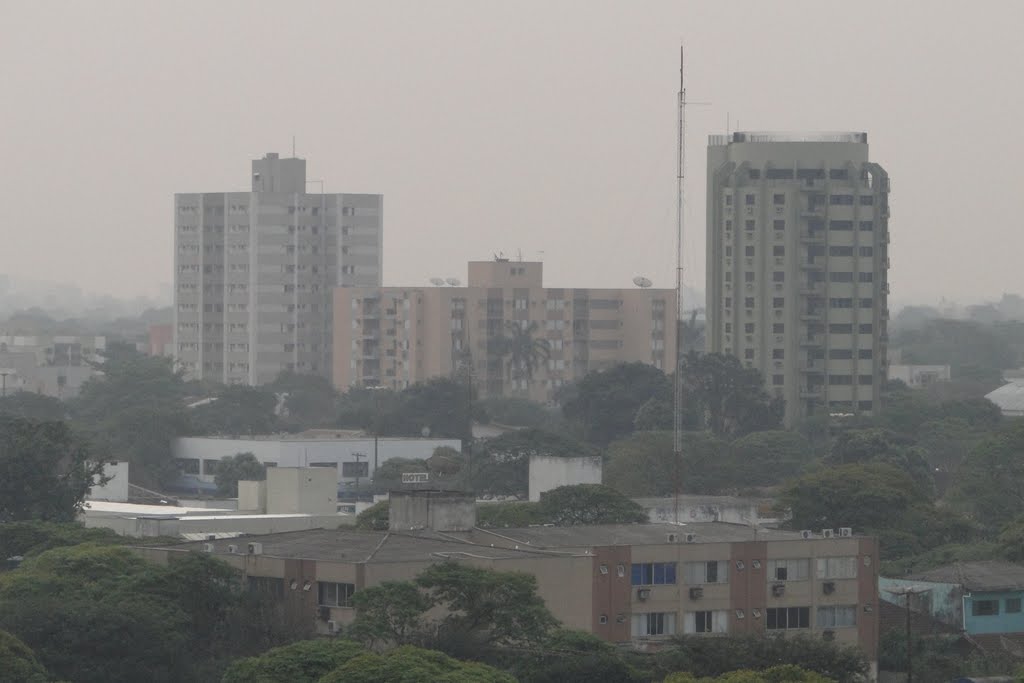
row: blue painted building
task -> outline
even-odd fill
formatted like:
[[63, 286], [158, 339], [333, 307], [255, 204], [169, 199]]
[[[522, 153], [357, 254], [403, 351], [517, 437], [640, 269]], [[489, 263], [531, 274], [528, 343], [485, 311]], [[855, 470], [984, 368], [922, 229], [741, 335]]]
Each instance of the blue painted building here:
[[1021, 605], [1024, 600], [1024, 565], [993, 561], [956, 563], [900, 579], [879, 578], [879, 593], [882, 600], [905, 606], [907, 597], [901, 593], [908, 588], [916, 594], [910, 596], [912, 610], [927, 613], [938, 620], [959, 628], [968, 635], [1002, 634], [1024, 634], [1024, 612]]

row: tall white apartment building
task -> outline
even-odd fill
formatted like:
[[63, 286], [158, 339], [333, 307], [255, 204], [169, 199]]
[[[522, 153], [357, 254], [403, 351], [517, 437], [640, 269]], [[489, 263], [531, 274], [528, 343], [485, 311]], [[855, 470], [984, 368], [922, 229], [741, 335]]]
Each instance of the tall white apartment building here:
[[709, 137], [707, 197], [707, 319], [706, 344], [708, 351], [736, 355], [745, 365], [762, 371], [768, 391], [785, 399], [787, 424], [807, 415], [868, 413], [879, 408], [879, 394], [886, 375], [889, 218], [889, 177], [880, 165], [869, 161], [867, 133], [791, 134], [737, 132]]
[[269, 154], [252, 162], [252, 191], [175, 194], [175, 288], [173, 345], [176, 357], [190, 378], [254, 385], [268, 383], [284, 370], [331, 377], [333, 343], [332, 294], [336, 286], [380, 286], [382, 270], [382, 195], [369, 194], [323, 194], [322, 181], [306, 181], [306, 160]]

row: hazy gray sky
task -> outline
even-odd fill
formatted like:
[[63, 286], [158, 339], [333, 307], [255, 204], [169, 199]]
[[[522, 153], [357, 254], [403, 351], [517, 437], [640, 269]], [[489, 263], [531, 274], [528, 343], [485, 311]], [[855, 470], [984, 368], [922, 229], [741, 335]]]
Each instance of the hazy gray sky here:
[[533, 259], [542, 251], [549, 285], [628, 286], [632, 275], [645, 274], [661, 287], [673, 282], [675, 114], [679, 41], [686, 40], [689, 98], [713, 103], [690, 109], [688, 142], [687, 283], [703, 289], [705, 135], [725, 131], [727, 113], [746, 130], [866, 130], [873, 157], [892, 174], [892, 292], [896, 301], [977, 300], [1024, 288], [1018, 273], [1024, 241], [1016, 204], [1024, 179], [1023, 2], [566, 2], [423, 2], [57, 2], [0, 0], [0, 232], [5, 274], [77, 283], [85, 289], [122, 295], [153, 294], [172, 280], [172, 193], [248, 189], [250, 160], [270, 150], [288, 154], [293, 133], [312, 178], [325, 178], [327, 190], [385, 194], [385, 283], [425, 285], [429, 276], [465, 276], [465, 262], [501, 250]]

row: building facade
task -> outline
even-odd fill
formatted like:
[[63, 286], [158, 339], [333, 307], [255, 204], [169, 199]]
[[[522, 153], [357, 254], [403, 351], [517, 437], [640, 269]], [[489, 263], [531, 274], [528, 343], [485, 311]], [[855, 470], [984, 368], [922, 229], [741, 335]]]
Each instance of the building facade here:
[[821, 413], [869, 413], [877, 409], [885, 372], [888, 312], [889, 177], [880, 165], [870, 162], [866, 133], [794, 135], [737, 132], [729, 136], [710, 135], [708, 150], [707, 217], [707, 351], [738, 356], [745, 365], [762, 371], [768, 391], [785, 399], [787, 423], [804, 416]]
[[[497, 260], [469, 262], [467, 286], [336, 288], [334, 296], [335, 348], [334, 384], [340, 389], [383, 386], [399, 390], [426, 379], [463, 373], [471, 378], [481, 396], [515, 395], [548, 402], [560, 387], [593, 371], [632, 361], [646, 362], [667, 372], [673, 372], [676, 329], [675, 291], [663, 289], [582, 289], [544, 288], [542, 262]], [[544, 340], [531, 362], [507, 347], [509, 339], [514, 345], [537, 348], [534, 342]]]
[[190, 378], [256, 385], [270, 382], [282, 371], [332, 376], [332, 320], [331, 293], [336, 286], [380, 286], [382, 269], [382, 195], [307, 193], [307, 188], [323, 182], [306, 180], [306, 160], [269, 154], [252, 162], [252, 184], [250, 192], [175, 194], [175, 287], [173, 345], [176, 358]]
[[106, 346], [106, 337], [79, 335], [16, 335], [0, 334], [0, 393], [19, 391], [28, 391], [62, 399], [69, 399], [77, 396], [83, 384], [98, 373], [96, 365], [102, 362]]

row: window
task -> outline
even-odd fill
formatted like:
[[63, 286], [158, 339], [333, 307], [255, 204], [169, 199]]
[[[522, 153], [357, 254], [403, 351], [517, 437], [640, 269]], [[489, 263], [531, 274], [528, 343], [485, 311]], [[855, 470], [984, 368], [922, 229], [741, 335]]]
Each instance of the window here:
[[726, 246], [724, 250], [725, 256], [727, 257], [731, 257], [732, 255], [732, 247], [730, 246]]
[[773, 308], [779, 309], [784, 308], [785, 300], [783, 297], [773, 297]]
[[863, 246], [859, 248], [859, 256], [864, 257], [873, 257], [873, 247], [869, 246]]
[[318, 582], [318, 604], [323, 606], [336, 607], [352, 607], [352, 597], [355, 591], [355, 585], [346, 583]]
[[753, 334], [755, 331], [755, 324], [753, 323], [746, 323], [744, 326], [744, 330], [746, 334]]
[[724, 329], [725, 333], [729, 334], [732, 330], [732, 324], [728, 322], [724, 324]]
[[777, 349], [773, 349], [772, 355], [773, 359], [780, 360], [785, 358], [785, 349], [779, 348], [775, 348]]
[[999, 614], [999, 600], [972, 600], [972, 616], [994, 616]]
[[809, 577], [810, 560], [806, 558], [802, 559], [783, 559], [769, 560], [767, 576], [769, 582], [778, 581], [798, 581], [807, 580]]
[[249, 575], [248, 578], [248, 586], [249, 590], [270, 595], [277, 597], [283, 597], [284, 593], [284, 582], [282, 578], [254, 576]]
[[860, 231], [873, 231], [873, 221], [868, 220], [866, 221], [860, 221], [859, 226]]
[[852, 334], [853, 330], [852, 324], [833, 323], [829, 325], [829, 333], [834, 334]]
[[176, 460], [176, 463], [180, 472], [187, 474], [199, 474], [200, 470], [200, 463], [199, 459], [190, 458], [188, 459], [180, 459]]
[[851, 627], [856, 625], [856, 606], [823, 606], [817, 608], [816, 628], [825, 628]]
[[784, 231], [786, 223], [784, 219], [777, 219], [773, 221], [773, 226], [774, 230], [779, 231]]
[[1005, 602], [1005, 613], [1020, 613], [1022, 610], [1022, 602], [1021, 598], [1008, 598]]
[[833, 558], [820, 558], [816, 560], [816, 577], [819, 579], [849, 579], [856, 578], [857, 574], [857, 557], [835, 557]]
[[745, 304], [745, 308], [751, 309], [755, 307], [755, 299], [752, 297], [746, 297], [744, 300]]
[[676, 631], [676, 614], [669, 612], [660, 612], [656, 613], [641, 613], [632, 615], [632, 637], [662, 636], [674, 635]]
[[777, 193], [773, 195], [773, 204], [777, 206], [784, 205], [786, 198], [785, 194]]
[[219, 460], [209, 459], [204, 459], [202, 465], [203, 463], [203, 474], [209, 475], [213, 475], [217, 474], [218, 469], [221, 464]]
[[829, 229], [833, 231], [848, 231], [853, 229], [853, 225], [852, 221], [846, 220], [833, 220], [829, 222]]
[[730, 194], [726, 194], [725, 197], [725, 205], [730, 207], [733, 203], [733, 196]]
[[873, 384], [873, 379], [872, 375], [868, 374], [858, 375], [858, 384], [862, 386], [869, 386]]
[[871, 400], [864, 400], [862, 401], [858, 401], [858, 409], [864, 411], [869, 411], [873, 410], [873, 404]]
[[793, 179], [793, 169], [789, 168], [770, 168], [766, 170], [766, 177], [769, 179], [780, 179], [782, 180]]
[[750, 207], [756, 203], [756, 194], [745, 194], [745, 204]]
[[829, 304], [830, 308], [847, 309], [853, 307], [853, 298], [829, 298]]
[[715, 610], [713, 611], [705, 611], [689, 612], [684, 615], [684, 633], [690, 634], [703, 633], [726, 633], [728, 630], [728, 614], [727, 610]]
[[844, 257], [853, 255], [853, 246], [830, 246], [829, 249], [829, 256], [838, 257]]
[[754, 349], [749, 348], [744, 350], [744, 358], [747, 360], [753, 360], [754, 358]]
[[676, 585], [676, 570], [677, 566], [675, 562], [656, 562], [652, 563], [635, 563], [631, 565], [631, 581], [632, 585]]
[[788, 608], [768, 608], [766, 611], [766, 628], [769, 630], [775, 630], [809, 628], [810, 607], [790, 607]]
[[831, 282], [836, 283], [853, 282], [853, 272], [846, 272], [841, 271], [837, 272], [829, 272], [829, 278]]
[[873, 330], [873, 325], [870, 323], [863, 323], [858, 325], [858, 329], [859, 333], [864, 334], [871, 334]]
[[773, 282], [784, 282], [785, 278], [785, 271], [773, 271]]
[[785, 247], [781, 245], [777, 245], [773, 247], [773, 256], [779, 257], [783, 257], [785, 254]]
[[832, 375], [830, 374], [828, 378], [828, 382], [830, 386], [847, 386], [853, 384], [853, 380], [852, 375]]
[[846, 169], [830, 169], [829, 174], [830, 179], [835, 180], [848, 180], [848, 173]]
[[368, 462], [342, 462], [342, 477], [349, 478], [364, 477], [368, 477]]
[[725, 274], [725, 282], [731, 282], [732, 280], [732, 272], [730, 271], [726, 271]]
[[745, 222], [745, 230], [750, 231], [754, 231], [756, 223], [754, 219], [746, 219]]
[[829, 200], [830, 205], [854, 205], [854, 199], [853, 195], [845, 194], [831, 194]]
[[732, 306], [732, 298], [727, 296], [724, 300], [724, 307], [727, 308], [731, 308]]
[[863, 308], [869, 308], [873, 306], [873, 298], [861, 298], [859, 302], [859, 306]]
[[750, 257], [756, 256], [755, 255], [755, 247], [753, 246], [746, 246], [745, 249], [745, 256]]
[[690, 562], [684, 564], [684, 579], [687, 584], [703, 584], [728, 583], [728, 561], [708, 561], [706, 562]]
[[772, 380], [773, 386], [784, 386], [784, 375], [779, 375], [777, 374], [772, 376]]
[[858, 358], [867, 360], [873, 358], [873, 349], [859, 349], [858, 352]]
[[860, 195], [860, 205], [874, 205], [874, 195]]
[[750, 168], [752, 169], [748, 169], [748, 176], [750, 180], [759, 180], [761, 174], [760, 169], [756, 169]]
[[852, 359], [853, 355], [852, 349], [829, 349], [828, 354], [828, 358], [831, 360], [843, 360]]
[[868, 283], [873, 282], [873, 272], [860, 272], [858, 275], [859, 282], [864, 283]]
[[785, 330], [785, 323], [774, 323], [772, 328], [773, 330], [773, 334], [784, 334]]

